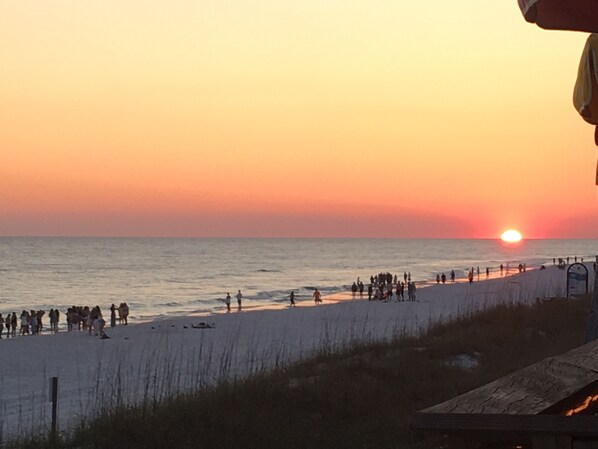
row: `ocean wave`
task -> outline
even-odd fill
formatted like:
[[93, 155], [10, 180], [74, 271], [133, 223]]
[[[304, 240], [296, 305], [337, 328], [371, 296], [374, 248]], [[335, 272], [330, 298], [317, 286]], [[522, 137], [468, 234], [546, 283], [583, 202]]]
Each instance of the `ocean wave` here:
[[167, 303], [157, 304], [158, 307], [178, 307], [182, 306], [182, 304], [177, 302], [169, 302]]
[[313, 291], [317, 289], [321, 292], [323, 293], [330, 292], [335, 292], [342, 291], [350, 289], [350, 285], [342, 285], [338, 286], [321, 286], [317, 287], [313, 286], [304, 286], [300, 288], [303, 290]]

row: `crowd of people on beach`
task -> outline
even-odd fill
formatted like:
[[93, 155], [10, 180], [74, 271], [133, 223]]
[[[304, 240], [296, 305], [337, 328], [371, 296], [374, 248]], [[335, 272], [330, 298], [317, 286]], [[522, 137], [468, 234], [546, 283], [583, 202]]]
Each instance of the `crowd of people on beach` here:
[[[370, 276], [370, 282], [367, 287], [367, 295], [368, 301], [390, 301], [394, 298], [397, 302], [410, 301], [416, 301], [417, 287], [411, 276], [411, 272], [402, 272], [402, 280], [398, 275], [387, 272]], [[5, 317], [0, 312], [0, 340], [5, 329], [6, 338], [29, 335], [39, 335], [43, 329], [44, 310], [23, 310], [19, 317], [16, 312], [8, 313]], [[109, 338], [105, 332], [106, 323], [100, 308], [97, 304], [95, 307], [83, 306], [72, 306], [65, 311], [67, 331], [86, 331], [90, 334], [98, 335], [102, 338]], [[118, 307], [113, 303], [110, 308], [110, 327], [115, 327], [117, 322], [124, 325], [128, 325], [129, 307], [124, 301]], [[61, 315], [59, 310], [51, 308], [48, 314], [51, 333], [57, 333]], [[359, 277], [350, 287], [352, 296], [363, 298], [366, 291], [364, 284]], [[445, 284], [449, 279], [452, 284], [456, 282], [456, 272], [452, 269], [448, 276], [444, 273], [438, 273], [435, 279], [437, 284]], [[472, 267], [467, 273], [467, 280], [471, 285], [476, 277], [480, 280], [480, 266], [476, 268]], [[558, 259], [553, 258], [553, 264], [562, 269], [570, 263], [570, 257]], [[312, 297], [316, 306], [322, 305], [322, 293], [316, 288], [313, 292]], [[237, 303], [237, 310], [242, 311], [243, 295], [240, 288], [235, 296]], [[510, 265], [501, 263], [499, 267], [500, 275], [509, 274], [511, 269]], [[290, 307], [296, 307], [296, 295], [294, 291], [289, 294]], [[231, 296], [228, 292], [224, 301], [228, 312], [231, 312]], [[517, 269], [519, 273], [525, 272], [527, 268], [527, 263], [519, 263]], [[490, 268], [486, 266], [485, 271], [486, 278], [490, 278]], [[543, 264], [539, 269], [546, 269]], [[572, 259], [577, 262], [578, 256]], [[596, 271], [596, 262], [593, 269]], [[17, 335], [17, 326], [19, 330]]]
[[[43, 318], [46, 312], [42, 310], [23, 310], [18, 318], [16, 312], [8, 313], [5, 318], [1, 312], [0, 315], [0, 338], [2, 338], [2, 333], [6, 328], [6, 338], [15, 337], [17, 336], [17, 326], [19, 329], [18, 334], [19, 336], [30, 335], [36, 335], [40, 334], [43, 328]], [[57, 310], [51, 309], [49, 316], [50, 320], [51, 332], [54, 332], [57, 328]]]
[[[23, 310], [19, 317], [16, 312], [9, 313], [4, 317], [0, 312], [0, 340], [4, 334], [8, 338], [16, 338], [17, 336], [38, 335], [44, 330], [43, 321], [45, 314], [45, 310]], [[68, 308], [66, 314], [66, 323], [68, 331], [87, 331], [89, 335], [96, 335], [102, 338], [109, 338], [104, 330], [106, 324], [100, 308], [97, 304], [95, 307], [83, 306], [73, 306]], [[115, 327], [117, 322], [124, 325], [128, 324], [129, 307], [125, 301], [117, 307], [113, 303], [110, 308], [111, 315], [110, 322], [110, 327]], [[51, 334], [58, 332], [61, 313], [58, 309], [51, 308], [48, 314], [50, 326], [49, 330]], [[17, 334], [17, 327], [20, 328]]]
[[[397, 302], [405, 301], [405, 291], [407, 291], [407, 301], [416, 301], [416, 294], [417, 288], [415, 282], [411, 280], [411, 272], [403, 272], [402, 276], [403, 280], [396, 276], [388, 272], [370, 276], [370, 282], [367, 287], [368, 300], [391, 301], [394, 297]], [[351, 293], [354, 298], [358, 293], [360, 298], [363, 298], [366, 288], [359, 276], [356, 281], [351, 284]], [[451, 283], [455, 283], [457, 278], [455, 271], [451, 270], [448, 276], [444, 273], [438, 273], [435, 278], [436, 284], [446, 284], [449, 279]], [[480, 280], [481, 271], [479, 266], [467, 270], [466, 280], [469, 284], [473, 284], [475, 279]], [[553, 257], [553, 264], [560, 268], [564, 268], [569, 264], [571, 259], [575, 262], [579, 261], [577, 256], [574, 257], [558, 258], [558, 266], [557, 259]], [[504, 264], [502, 263], [497, 267], [500, 272], [500, 276], [509, 275], [512, 269], [511, 263]], [[527, 263], [523, 262], [518, 264], [516, 268], [518, 273], [524, 273], [527, 269]], [[486, 279], [490, 278], [491, 267], [485, 267], [485, 273]], [[597, 268], [597, 264], [594, 262], [594, 272]], [[578, 258], [583, 263], [584, 257]], [[545, 269], [544, 264], [539, 269]]]
[[[394, 294], [397, 302], [405, 301], [405, 292], [407, 292], [407, 301], [415, 301], [417, 288], [415, 284], [411, 279], [411, 272], [404, 272], [402, 281], [396, 276], [388, 272], [370, 276], [370, 282], [367, 288], [368, 301], [377, 300], [385, 301], [392, 300]], [[355, 297], [358, 292], [361, 299], [364, 295], [365, 287], [359, 276], [356, 281], [352, 283], [351, 290], [352, 296]]]

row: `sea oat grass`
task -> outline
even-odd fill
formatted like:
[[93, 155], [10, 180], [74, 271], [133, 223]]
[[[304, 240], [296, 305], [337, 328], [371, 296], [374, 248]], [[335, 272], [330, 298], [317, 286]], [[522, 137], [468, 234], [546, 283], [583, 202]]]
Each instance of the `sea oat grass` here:
[[[218, 386], [160, 401], [149, 395], [144, 406], [115, 408], [83, 426], [53, 446], [63, 448], [166, 448], [170, 449], [203, 448], [215, 449], [268, 448], [364, 448], [437, 447], [441, 441], [438, 437], [413, 435], [407, 425], [414, 412], [450, 398], [549, 356], [558, 354], [582, 344], [589, 301], [557, 299], [529, 306], [501, 306], [435, 326], [419, 337], [402, 336], [388, 342], [360, 344], [334, 352], [327, 347], [319, 355], [276, 370], [240, 380], [223, 380]], [[467, 354], [478, 365], [465, 369], [452, 363], [453, 358]], [[31, 441], [10, 447], [52, 447], [42, 441]], [[223, 379], [230, 360], [228, 356], [221, 367]]]

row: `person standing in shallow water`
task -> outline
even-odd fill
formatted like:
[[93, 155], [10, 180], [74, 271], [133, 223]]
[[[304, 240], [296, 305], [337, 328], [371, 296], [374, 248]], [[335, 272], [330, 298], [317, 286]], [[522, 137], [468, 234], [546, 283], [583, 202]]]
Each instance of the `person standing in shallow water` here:
[[290, 305], [291, 307], [295, 307], [296, 306], [295, 301], [295, 296], [294, 291], [291, 291], [289, 298], [290, 300]]
[[231, 297], [229, 293], [228, 291], [225, 299], [225, 303], [227, 308], [227, 312], [230, 312], [231, 310]]
[[241, 290], [238, 290], [238, 292], [236, 296], [238, 305], [238, 310], [241, 310], [242, 308], [242, 300], [243, 294], [242, 296]]

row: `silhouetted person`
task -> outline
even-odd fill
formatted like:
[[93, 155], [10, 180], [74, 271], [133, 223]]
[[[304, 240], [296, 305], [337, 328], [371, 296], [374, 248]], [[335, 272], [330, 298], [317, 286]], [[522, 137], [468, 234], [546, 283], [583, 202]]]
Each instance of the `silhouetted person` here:
[[110, 316], [110, 327], [113, 328], [116, 326], [116, 312], [117, 308], [114, 303], [113, 303], [110, 308], [111, 315]]
[[296, 306], [295, 301], [295, 295], [293, 290], [290, 294], [289, 298], [290, 300], [290, 305], [291, 307], [295, 307]]
[[243, 294], [242, 296], [241, 290], [238, 290], [238, 292], [236, 296], [238, 305], [238, 310], [241, 310], [242, 308], [242, 300]]
[[229, 292], [228, 291], [225, 299], [225, 303], [227, 308], [227, 312], [230, 312], [231, 310], [231, 297]]

